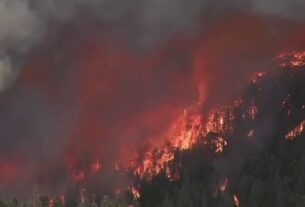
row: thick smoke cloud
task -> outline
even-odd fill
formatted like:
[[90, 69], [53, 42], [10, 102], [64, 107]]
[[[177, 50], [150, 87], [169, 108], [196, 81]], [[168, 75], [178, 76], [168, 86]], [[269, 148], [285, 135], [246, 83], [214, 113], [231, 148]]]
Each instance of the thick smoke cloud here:
[[36, 15], [35, 12], [30, 9], [27, 1], [8, 1], [4, 0], [0, 2], [0, 65], [0, 90], [3, 91], [12, 81], [17, 72], [15, 68], [18, 64], [14, 58], [10, 53], [16, 53], [19, 55], [25, 55], [37, 40], [38, 36], [43, 32], [40, 28], [40, 24], [39, 19]]

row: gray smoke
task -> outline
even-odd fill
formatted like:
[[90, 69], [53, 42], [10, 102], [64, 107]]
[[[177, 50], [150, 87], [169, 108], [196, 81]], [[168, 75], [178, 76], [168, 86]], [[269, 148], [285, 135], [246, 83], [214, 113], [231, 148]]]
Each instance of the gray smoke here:
[[250, 1], [250, 9], [254, 12], [261, 15], [273, 16], [282, 18], [287, 19], [291, 19], [299, 22], [304, 21], [305, 17], [304, 9], [305, 7], [305, 1], [301, 0], [292, 0], [288, 1], [284, 0], [257, 0], [255, 1]]
[[22, 61], [43, 39], [46, 33], [51, 31], [48, 26], [50, 21], [60, 24], [71, 21], [78, 21], [84, 18], [84, 15], [89, 14], [102, 21], [110, 24], [117, 25], [115, 32], [125, 35], [127, 39], [136, 41], [132, 43], [146, 47], [164, 40], [171, 34], [184, 30], [193, 29], [200, 24], [202, 18], [209, 19], [209, 15], [215, 13], [220, 15], [223, 11], [240, 10], [256, 14], [300, 21], [305, 20], [305, 1], [301, 0], [238, 0], [227, 2], [229, 1], [195, 0], [191, 1], [185, 0], [136, 0], [132, 1], [114, 0], [0, 0], [0, 91], [5, 90], [13, 81], [17, 75]]
[[30, 51], [31, 47], [38, 42], [39, 36], [43, 35], [40, 29], [41, 24], [39, 20], [34, 11], [29, 8], [29, 2], [25, 1], [16, 1], [2, 0], [0, 3], [0, 91], [2, 91], [13, 81], [15, 76], [17, 72], [15, 68], [16, 64], [14, 57], [10, 53], [12, 52], [21, 54], [25, 54]]

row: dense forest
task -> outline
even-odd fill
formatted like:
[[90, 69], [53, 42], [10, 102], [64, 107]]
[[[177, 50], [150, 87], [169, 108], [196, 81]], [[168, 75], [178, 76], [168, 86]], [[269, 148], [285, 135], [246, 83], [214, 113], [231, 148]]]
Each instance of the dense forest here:
[[[246, 121], [242, 119], [242, 115], [235, 111], [236, 118], [234, 122], [235, 128], [234, 132], [227, 137], [228, 145], [221, 156], [211, 156], [207, 149], [199, 144], [191, 150], [181, 152], [177, 152], [177, 160], [181, 161], [180, 178], [174, 182], [169, 181], [165, 176], [165, 172], [153, 178], [152, 182], [140, 182], [140, 188], [141, 196], [139, 200], [140, 205], [150, 207], [156, 206], [203, 207], [229, 207], [233, 206], [252, 207], [268, 207], [272, 206], [281, 207], [300, 207], [305, 206], [305, 137], [302, 133], [304, 129], [305, 109], [305, 71], [301, 70], [284, 70], [275, 77], [266, 77], [261, 80], [250, 85], [244, 96], [253, 98], [258, 108], [258, 114], [254, 120]], [[215, 182], [223, 177], [227, 187], [222, 191]], [[249, 129], [255, 133], [250, 137], [246, 136]], [[210, 134], [212, 138], [216, 134]]]
[[[254, 103], [257, 108], [257, 115], [252, 119], [246, 119], [241, 106], [233, 108], [234, 120], [229, 123], [234, 127], [234, 131], [228, 132], [218, 132], [227, 139], [228, 143], [221, 154], [216, 154], [203, 141], [198, 143], [190, 149], [181, 151], [176, 149], [174, 159], [167, 164], [171, 171], [179, 175], [177, 179], [170, 179], [165, 169], [150, 179], [133, 178], [140, 194], [139, 198], [133, 199], [131, 193], [127, 192], [125, 196], [121, 197], [105, 196], [98, 200], [93, 197], [84, 201], [71, 192], [67, 193], [64, 200], [59, 197], [52, 200], [45, 196], [38, 193], [25, 204], [16, 200], [6, 202], [0, 202], [0, 207], [37, 206], [42, 207], [57, 207], [94, 206], [109, 207], [132, 206], [155, 207], [252, 207], [305, 207], [305, 136], [302, 132], [304, 128], [305, 110], [305, 72], [303, 68], [292, 69], [283, 68], [274, 74], [266, 74], [255, 81], [251, 81], [241, 97], [246, 102]], [[204, 136], [202, 140], [213, 140], [221, 135], [212, 131]]]

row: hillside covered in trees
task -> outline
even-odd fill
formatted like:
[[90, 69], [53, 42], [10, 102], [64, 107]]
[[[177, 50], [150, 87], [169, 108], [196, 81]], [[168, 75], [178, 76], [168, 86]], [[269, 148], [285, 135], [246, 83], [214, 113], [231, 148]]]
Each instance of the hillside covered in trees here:
[[[303, 132], [304, 128], [305, 110], [305, 72], [303, 68], [293, 69], [286, 68], [275, 76], [263, 77], [259, 80], [252, 81], [242, 97], [255, 102], [258, 112], [254, 120], [243, 120], [243, 114], [237, 108], [234, 112], [234, 132], [226, 135], [228, 143], [220, 157], [213, 155], [200, 143], [191, 150], [176, 153], [176, 162], [181, 161], [180, 171], [181, 177], [176, 181], [172, 182], [167, 179], [164, 171], [150, 182], [140, 182], [141, 197], [138, 199], [141, 206], [165, 206], [224, 207], [238, 206], [247, 207], [268, 207], [272, 206], [283, 207], [298, 207], [305, 206], [305, 137]], [[213, 138], [218, 134], [207, 134]]]
[[[166, 169], [149, 179], [144, 179], [137, 176], [131, 175], [139, 194], [135, 198], [130, 191], [122, 196], [104, 196], [98, 199], [94, 195], [89, 198], [83, 198], [77, 190], [67, 192], [64, 198], [58, 197], [52, 200], [47, 196], [37, 193], [26, 202], [14, 200], [10, 202], [4, 201], [0, 202], [0, 207], [36, 206], [43, 207], [64, 207], [86, 206], [116, 207], [123, 206], [164, 207], [268, 207], [272, 206], [281, 207], [305, 207], [305, 136], [303, 132], [305, 123], [305, 71], [303, 67], [295, 68], [284, 67], [272, 74], [261, 74], [251, 80], [243, 94], [236, 100], [243, 100], [241, 104], [234, 102], [233, 106], [224, 106], [214, 117], [217, 129], [199, 137], [198, 141], [191, 149], [181, 150], [175, 150], [175, 158], [166, 164], [171, 173], [177, 173], [177, 178], [171, 179], [167, 174]], [[215, 148], [211, 148], [205, 142], [212, 142], [220, 137], [225, 137], [226, 142], [222, 147], [222, 153], [216, 153]], [[245, 103], [253, 106], [250, 118], [245, 112]], [[224, 114], [222, 127], [217, 125], [220, 114]], [[234, 120], [230, 118], [230, 114], [234, 116]], [[226, 125], [229, 130], [223, 130]]]

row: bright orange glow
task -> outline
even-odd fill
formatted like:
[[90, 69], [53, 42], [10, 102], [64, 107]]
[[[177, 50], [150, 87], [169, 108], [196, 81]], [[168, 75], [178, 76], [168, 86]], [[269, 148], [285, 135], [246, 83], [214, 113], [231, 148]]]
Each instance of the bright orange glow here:
[[233, 130], [233, 128], [231, 124], [234, 118], [232, 111], [233, 107], [228, 105], [228, 106], [221, 108], [217, 110], [212, 110], [209, 115], [207, 124], [206, 125], [205, 129], [206, 133], [212, 132], [215, 133], [219, 133], [232, 132]]
[[277, 56], [276, 60], [279, 66], [283, 68], [297, 68], [305, 66], [305, 51], [294, 51], [292, 52], [282, 53]]
[[139, 199], [140, 197], [140, 195], [139, 190], [134, 187], [131, 187], [130, 192], [131, 192], [134, 199]]
[[298, 136], [300, 136], [304, 131], [305, 125], [305, 121], [304, 119], [301, 123], [296, 126], [293, 130], [289, 131], [285, 137], [287, 140], [291, 140], [297, 137]]
[[253, 99], [248, 109], [248, 114], [250, 118], [250, 119], [254, 120], [256, 118], [258, 111], [256, 104], [255, 106]]
[[[163, 145], [157, 148], [151, 147], [143, 156], [143, 160], [140, 164], [135, 167], [134, 174], [144, 178], [144, 177], [150, 179], [154, 175], [158, 174], [162, 170], [164, 169], [167, 175], [170, 180], [176, 180], [179, 176], [173, 172], [171, 172], [167, 165], [170, 161], [174, 159], [174, 149], [183, 150], [190, 149], [198, 140], [203, 131], [203, 124], [202, 119], [198, 112], [188, 109], [190, 110], [184, 110], [184, 113], [177, 118], [171, 125], [171, 126], [163, 136], [166, 138]], [[133, 166], [133, 161], [128, 165]], [[174, 175], [172, 178], [172, 173]]]
[[[168, 163], [174, 159], [174, 150], [184, 151], [185, 150], [190, 149], [200, 140], [211, 149], [216, 155], [220, 155], [224, 152], [225, 148], [228, 144], [228, 142], [225, 137], [227, 133], [231, 133], [234, 131], [233, 122], [235, 118], [234, 113], [235, 108], [239, 108], [242, 109], [246, 119], [255, 119], [258, 112], [257, 108], [253, 100], [247, 102], [242, 100], [241, 98], [237, 98], [232, 104], [213, 110], [208, 114], [208, 118], [206, 122], [204, 122], [202, 117], [196, 107], [192, 107], [184, 110], [183, 114], [179, 116], [175, 119], [166, 133], [162, 134], [163, 138], [165, 144], [157, 146], [152, 146], [141, 156], [137, 155], [125, 164], [124, 165], [134, 169], [134, 174], [149, 180], [163, 170], [165, 170], [167, 176], [171, 181], [179, 178], [178, 174], [174, 172], [168, 167]], [[247, 136], [253, 136], [255, 130], [250, 130]], [[116, 164], [116, 168], [120, 170], [120, 165]], [[138, 163], [133, 161], [141, 159]]]
[[227, 141], [223, 139], [225, 138], [220, 137], [215, 138], [217, 139], [212, 140], [213, 146], [214, 144], [215, 152], [214, 150], [215, 154], [220, 154], [224, 151], [224, 147], [227, 146]]

